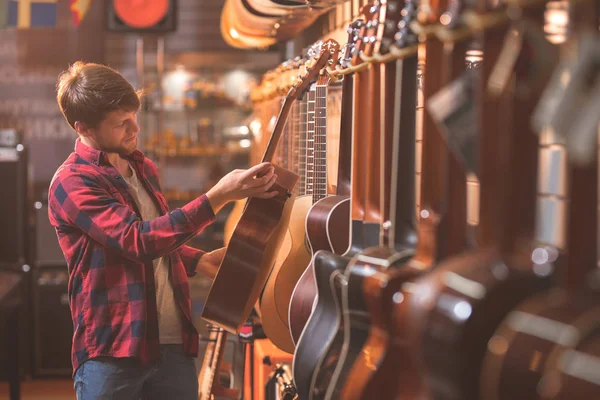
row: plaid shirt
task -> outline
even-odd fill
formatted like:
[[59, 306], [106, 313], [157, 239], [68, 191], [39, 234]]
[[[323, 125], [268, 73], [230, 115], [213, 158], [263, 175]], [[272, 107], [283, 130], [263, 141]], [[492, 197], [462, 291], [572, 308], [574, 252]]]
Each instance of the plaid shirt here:
[[49, 218], [57, 233], [58, 239], [68, 265], [69, 275], [68, 293], [74, 328], [72, 355], [73, 373], [86, 360], [97, 356], [132, 357], [140, 360], [142, 365], [149, 365], [159, 359], [159, 336], [153, 265], [152, 260], [166, 255], [170, 256], [171, 278], [175, 298], [181, 311], [183, 344], [186, 354], [195, 357], [198, 352], [198, 334], [192, 322], [188, 277], [195, 275], [196, 266], [203, 252], [183, 244], [215, 220], [215, 216], [207, 197], [203, 195], [180, 208], [169, 212], [166, 200], [160, 190], [156, 166], [138, 150], [128, 157], [140, 180], [160, 211], [161, 217], [148, 221], [142, 221], [136, 205], [128, 190], [128, 186], [117, 170], [108, 161], [104, 153], [86, 146], [78, 139], [73, 152], [57, 171], [50, 185], [49, 198]]

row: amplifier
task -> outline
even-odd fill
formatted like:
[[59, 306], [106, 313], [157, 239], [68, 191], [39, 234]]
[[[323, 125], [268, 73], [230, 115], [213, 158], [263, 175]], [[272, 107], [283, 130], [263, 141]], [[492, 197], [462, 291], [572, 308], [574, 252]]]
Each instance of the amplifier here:
[[26, 264], [29, 259], [28, 236], [28, 216], [29, 200], [28, 196], [29, 188], [29, 176], [27, 151], [23, 145], [19, 144], [12, 148], [6, 148], [0, 147], [0, 182], [2, 182], [2, 190], [0, 190], [0, 232], [0, 263], [11, 264]]
[[55, 229], [50, 223], [48, 216], [47, 191], [42, 194], [42, 198], [34, 203], [35, 217], [35, 265], [39, 267], [61, 265], [65, 264], [65, 259], [62, 251], [59, 245]]
[[71, 348], [73, 328], [69, 306], [68, 287], [68, 281], [69, 277], [66, 264], [59, 265], [38, 267], [33, 269], [34, 319], [34, 376], [59, 376], [70, 377], [72, 372], [71, 357]]

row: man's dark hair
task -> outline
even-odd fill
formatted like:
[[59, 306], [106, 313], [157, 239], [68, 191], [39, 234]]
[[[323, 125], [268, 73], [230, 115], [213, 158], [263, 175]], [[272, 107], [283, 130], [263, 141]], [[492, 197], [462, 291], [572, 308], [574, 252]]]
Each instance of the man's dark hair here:
[[110, 111], [120, 110], [135, 112], [139, 110], [140, 106], [141, 91], [136, 91], [133, 87], [120, 73], [109, 67], [103, 65], [78, 61], [71, 65], [69, 69], [60, 74], [57, 84], [57, 101], [62, 113], [69, 124], [74, 129], [76, 120], [90, 128], [96, 128]]

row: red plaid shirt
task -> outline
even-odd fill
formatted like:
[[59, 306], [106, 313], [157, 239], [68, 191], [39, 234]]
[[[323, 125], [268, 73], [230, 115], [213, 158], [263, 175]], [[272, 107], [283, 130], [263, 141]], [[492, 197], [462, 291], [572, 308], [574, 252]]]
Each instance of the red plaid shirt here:
[[156, 166], [138, 150], [128, 157], [140, 180], [163, 216], [150, 221], [142, 221], [136, 205], [122, 176], [108, 161], [104, 153], [86, 146], [78, 138], [74, 151], [57, 171], [50, 185], [49, 198], [49, 219], [56, 230], [59, 242], [67, 262], [70, 276], [68, 288], [74, 331], [72, 350], [73, 372], [86, 360], [97, 356], [132, 357], [139, 359], [142, 365], [149, 365], [159, 359], [159, 336], [153, 265], [152, 260], [166, 255], [170, 256], [171, 280], [175, 297], [182, 314], [182, 335], [184, 351], [190, 356], [198, 356], [198, 334], [192, 322], [188, 277], [194, 275], [197, 263], [203, 252], [184, 244], [213, 221], [215, 216], [206, 196], [202, 196], [180, 208], [169, 212], [166, 200], [160, 190]]

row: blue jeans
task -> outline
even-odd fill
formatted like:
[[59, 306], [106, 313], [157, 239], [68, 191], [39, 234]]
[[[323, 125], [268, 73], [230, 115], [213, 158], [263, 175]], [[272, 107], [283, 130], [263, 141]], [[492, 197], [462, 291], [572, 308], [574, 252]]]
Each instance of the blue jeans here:
[[131, 358], [99, 357], [85, 361], [77, 370], [74, 377], [74, 385], [78, 400], [98, 400], [102, 399], [125, 400], [161, 400], [165, 399], [198, 400], [198, 389], [197, 372], [194, 358], [186, 356], [181, 345], [161, 345], [161, 359], [156, 365], [145, 367], [140, 367], [138, 362]]

